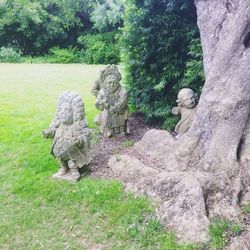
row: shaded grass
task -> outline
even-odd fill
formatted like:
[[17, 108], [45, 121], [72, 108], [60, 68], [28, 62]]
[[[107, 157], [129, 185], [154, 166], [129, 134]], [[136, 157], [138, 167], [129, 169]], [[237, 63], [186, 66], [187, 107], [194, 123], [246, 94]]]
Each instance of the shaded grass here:
[[229, 219], [219, 218], [215, 218], [212, 222], [209, 228], [209, 230], [211, 237], [211, 245], [210, 245], [212, 249], [224, 249], [228, 242], [230, 237], [234, 237], [240, 235], [242, 231], [242, 227], [240, 223], [239, 222], [231, 221], [227, 220]]
[[250, 214], [250, 203], [246, 204], [243, 208], [243, 212], [247, 214]]
[[0, 249], [91, 249], [95, 247], [101, 249], [195, 249], [194, 245], [178, 245], [173, 232], [166, 232], [159, 223], [152, 215], [153, 208], [146, 198], [136, 198], [130, 194], [125, 194], [120, 183], [114, 181], [86, 179], [74, 184], [66, 182], [54, 181], [50, 177], [58, 168], [58, 164], [49, 153], [51, 141], [42, 138], [41, 131], [48, 127], [54, 114], [56, 100], [60, 92], [67, 90], [77, 91], [83, 97], [87, 119], [92, 128], [94, 117], [97, 112], [94, 106], [94, 99], [90, 93], [90, 87], [96, 78], [101, 66], [76, 65], [50, 65], [0, 64], [0, 206]]

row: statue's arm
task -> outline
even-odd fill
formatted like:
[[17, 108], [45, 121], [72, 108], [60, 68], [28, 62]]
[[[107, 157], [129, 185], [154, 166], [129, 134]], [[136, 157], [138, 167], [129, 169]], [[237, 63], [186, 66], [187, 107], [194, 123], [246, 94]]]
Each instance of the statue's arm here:
[[178, 105], [177, 107], [173, 107], [171, 111], [173, 113], [171, 114], [177, 115], [181, 113], [181, 109]]
[[96, 100], [95, 105], [97, 109], [103, 111], [104, 109], [108, 109], [109, 107], [109, 105], [107, 101], [107, 98], [103, 90], [104, 89], [100, 90], [97, 96]]
[[55, 134], [56, 129], [48, 128], [50, 129], [44, 130], [42, 131], [42, 135], [43, 133], [44, 138], [52, 138], [56, 135]]
[[81, 147], [88, 147], [90, 143], [91, 137], [91, 129], [88, 128], [85, 119], [75, 124], [75, 138], [72, 140], [75, 141], [75, 145]]
[[124, 112], [127, 107], [128, 100], [128, 96], [127, 92], [123, 87], [120, 92], [119, 99], [115, 104], [112, 110], [117, 113], [122, 112], [120, 113]]
[[55, 135], [56, 129], [59, 127], [60, 123], [59, 118], [56, 116], [55, 116], [48, 129], [42, 131], [42, 133], [45, 139], [46, 138], [53, 138]]

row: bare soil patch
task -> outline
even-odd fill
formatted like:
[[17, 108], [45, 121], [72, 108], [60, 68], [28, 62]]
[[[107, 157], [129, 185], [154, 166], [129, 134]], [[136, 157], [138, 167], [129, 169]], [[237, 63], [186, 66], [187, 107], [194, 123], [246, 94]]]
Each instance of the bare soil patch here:
[[[147, 131], [154, 128], [161, 128], [156, 124], [150, 124], [145, 121], [142, 115], [138, 114], [133, 114], [129, 119], [131, 134], [125, 135], [119, 135], [109, 138], [104, 138], [101, 134], [97, 134], [97, 143], [93, 145], [92, 151], [93, 155], [93, 159], [90, 166], [91, 170], [91, 176], [97, 178], [112, 178], [112, 173], [108, 165], [108, 161], [112, 155], [122, 154], [126, 154], [133, 155], [138, 153], [131, 150], [134, 143], [140, 140]], [[138, 155], [138, 159], [142, 157]]]

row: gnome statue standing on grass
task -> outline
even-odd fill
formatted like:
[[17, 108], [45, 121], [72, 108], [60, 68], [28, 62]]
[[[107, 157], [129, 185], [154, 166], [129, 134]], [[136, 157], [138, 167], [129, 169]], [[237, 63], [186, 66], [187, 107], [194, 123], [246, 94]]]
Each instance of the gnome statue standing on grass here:
[[184, 88], [179, 91], [177, 100], [178, 106], [172, 109], [172, 113], [176, 115], [181, 115], [181, 117], [180, 121], [176, 124], [175, 129], [175, 131], [178, 135], [179, 136], [187, 132], [190, 127], [193, 120], [196, 112], [197, 100], [197, 96], [192, 89], [186, 88]]
[[91, 160], [90, 151], [90, 146], [91, 132], [87, 125], [85, 118], [83, 102], [81, 97], [76, 93], [70, 92], [66, 92], [61, 94], [58, 100], [55, 117], [50, 126], [49, 129], [43, 131], [43, 136], [46, 138], [53, 138], [53, 142], [51, 150], [51, 154], [58, 160], [60, 164], [60, 168], [58, 172], [52, 176], [53, 178], [77, 181], [81, 176], [79, 171], [82, 167], [89, 164]]
[[125, 134], [129, 133], [128, 114], [128, 106], [127, 104], [128, 100], [127, 91], [120, 85], [121, 75], [116, 65], [109, 65], [105, 70], [101, 72], [101, 76], [99, 80], [98, 80], [100, 88], [97, 93], [95, 102], [96, 108], [103, 112], [94, 120], [100, 127], [100, 131], [105, 137], [109, 137], [116, 134]]

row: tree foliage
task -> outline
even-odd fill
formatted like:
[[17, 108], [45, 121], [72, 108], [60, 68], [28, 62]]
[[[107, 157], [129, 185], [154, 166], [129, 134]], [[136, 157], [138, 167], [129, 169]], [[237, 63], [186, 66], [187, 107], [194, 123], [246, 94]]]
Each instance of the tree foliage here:
[[132, 104], [135, 105], [136, 109], [143, 112], [150, 119], [159, 119], [165, 122], [165, 127], [171, 127], [173, 124], [173, 118], [170, 113], [171, 108], [174, 104], [178, 91], [185, 86], [190, 86], [198, 92], [204, 81], [202, 62], [202, 55], [198, 29], [196, 25], [196, 13], [194, 4], [190, 1], [150, 0], [134, 0], [125, 2], [125, 25], [123, 29], [123, 34], [122, 42], [123, 46], [122, 53], [122, 58], [125, 65], [125, 83], [129, 90]]
[[[82, 35], [92, 33], [98, 27], [108, 27], [108, 31], [116, 30], [122, 22], [122, 4], [121, 0], [47, 0], [40, 1], [38, 0], [2, 0], [0, 8], [0, 47], [15, 47], [21, 50], [23, 54], [30, 55], [37, 55], [47, 53], [52, 47], [58, 47], [65, 48], [71, 46], [78, 46], [77, 39]], [[102, 6], [102, 12], [99, 11]]]
[[122, 26], [123, 22], [124, 14], [124, 8], [125, 0], [106, 0], [104, 1], [98, 1], [95, 5], [93, 11], [91, 15], [91, 19], [94, 23], [94, 27], [98, 29], [100, 31], [109, 31], [115, 28]]
[[80, 20], [76, 19], [72, 9], [68, 9], [63, 5], [63, 1], [53, 0], [38, 1], [20, 0], [15, 0], [11, 1], [6, 1], [0, 14], [0, 45], [5, 46], [15, 46], [21, 49], [24, 54], [37, 54], [45, 52], [51, 47], [57, 45], [59, 41], [63, 43], [70, 38], [70, 31], [78, 24]]

